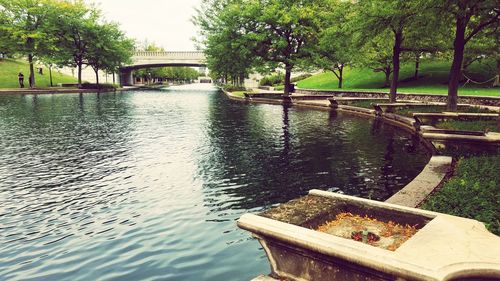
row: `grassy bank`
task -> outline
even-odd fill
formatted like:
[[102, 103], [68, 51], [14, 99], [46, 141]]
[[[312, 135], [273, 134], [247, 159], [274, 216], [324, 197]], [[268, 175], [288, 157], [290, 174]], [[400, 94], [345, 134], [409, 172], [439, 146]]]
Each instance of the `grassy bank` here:
[[[24, 81], [25, 87], [29, 87], [29, 64], [23, 61], [10, 59], [0, 59], [0, 88], [19, 88], [18, 77], [19, 72], [23, 73], [25, 77]], [[37, 71], [35, 75], [35, 80], [37, 87], [50, 87], [49, 71], [47, 67], [44, 67], [43, 71], [43, 75], [39, 75]], [[54, 70], [52, 71], [53, 83], [55, 86], [58, 83], [76, 83], [76, 79], [70, 76], [61, 73]]]
[[[448, 74], [450, 67], [450, 62], [424, 60], [421, 64], [420, 72], [418, 80], [413, 80], [414, 66], [412, 63], [406, 63], [402, 65], [400, 76], [399, 92], [408, 93], [447, 94], [447, 88]], [[383, 73], [375, 72], [371, 69], [363, 68], [351, 68], [347, 67], [344, 71], [344, 90], [384, 91], [388, 92], [389, 88], [382, 88], [384, 83], [385, 77]], [[332, 72], [325, 72], [313, 76], [298, 82], [298, 87], [308, 89], [338, 90], [338, 81]], [[471, 83], [466, 83], [468, 84], [459, 88], [459, 95], [494, 96], [500, 96], [500, 88], [489, 88], [484, 85], [478, 85]], [[494, 66], [486, 63], [481, 64], [477, 63], [470, 66], [467, 73], [476, 81], [486, 81], [494, 76]]]
[[434, 193], [422, 207], [425, 209], [478, 220], [484, 222], [487, 228], [493, 233], [500, 235], [500, 172], [500, 155], [494, 155], [492, 156], [479, 156], [461, 159], [459, 161], [454, 175], [449, 181], [444, 184], [443, 188]]

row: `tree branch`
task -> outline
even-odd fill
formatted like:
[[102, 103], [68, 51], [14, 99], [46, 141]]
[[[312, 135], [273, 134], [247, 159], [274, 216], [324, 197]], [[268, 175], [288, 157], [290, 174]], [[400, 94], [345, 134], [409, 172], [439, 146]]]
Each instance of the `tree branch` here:
[[500, 12], [495, 10], [496, 14], [494, 17], [487, 21], [481, 23], [475, 28], [472, 31], [465, 39], [465, 43], [467, 43], [470, 39], [484, 28], [491, 24], [492, 24], [498, 20], [499, 20], [500, 16]]

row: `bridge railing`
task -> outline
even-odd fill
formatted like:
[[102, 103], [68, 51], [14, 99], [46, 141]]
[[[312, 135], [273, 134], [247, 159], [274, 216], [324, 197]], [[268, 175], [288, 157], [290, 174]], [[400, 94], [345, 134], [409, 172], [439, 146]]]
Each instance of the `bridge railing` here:
[[137, 51], [139, 52], [135, 52], [134, 57], [154, 57], [175, 58], [199, 58], [203, 60], [204, 56], [203, 52], [155, 52], [141, 51]]

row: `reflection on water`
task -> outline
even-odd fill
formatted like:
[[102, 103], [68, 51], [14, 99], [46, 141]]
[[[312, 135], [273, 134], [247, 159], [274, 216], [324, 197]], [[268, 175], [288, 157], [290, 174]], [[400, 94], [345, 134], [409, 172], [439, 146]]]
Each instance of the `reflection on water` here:
[[269, 271], [264, 254], [257, 243], [235, 226], [235, 220], [244, 213], [257, 211], [305, 194], [309, 189], [316, 188], [382, 200], [393, 194], [420, 172], [429, 157], [414, 137], [383, 123], [342, 114], [271, 105], [247, 105], [227, 100], [222, 94], [212, 89], [179, 87], [166, 90], [101, 94], [49, 95], [0, 95], [0, 280], [246, 280]]

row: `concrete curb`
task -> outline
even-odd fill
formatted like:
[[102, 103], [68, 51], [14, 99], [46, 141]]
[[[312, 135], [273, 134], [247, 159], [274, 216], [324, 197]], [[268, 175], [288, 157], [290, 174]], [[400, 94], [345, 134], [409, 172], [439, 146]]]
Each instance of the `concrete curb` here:
[[442, 183], [446, 176], [452, 170], [452, 157], [444, 156], [433, 156], [420, 174], [401, 190], [385, 201], [387, 203], [410, 207], [418, 207], [434, 190], [438, 186]]

